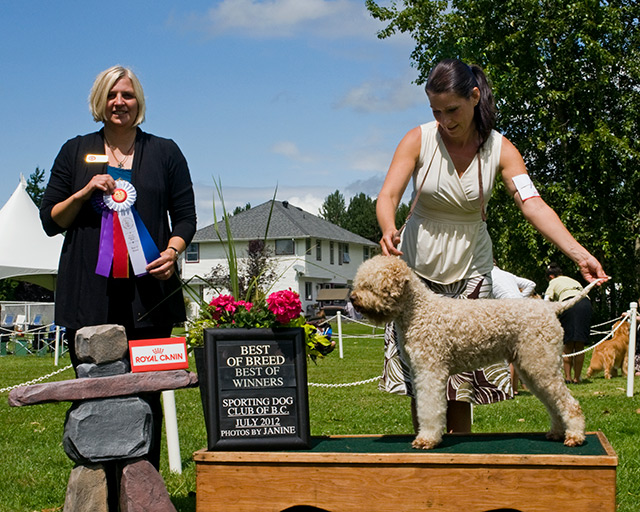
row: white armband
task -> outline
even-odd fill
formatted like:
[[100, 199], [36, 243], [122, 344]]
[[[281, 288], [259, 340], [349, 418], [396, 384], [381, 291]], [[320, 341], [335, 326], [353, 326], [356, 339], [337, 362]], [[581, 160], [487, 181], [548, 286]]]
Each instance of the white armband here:
[[517, 190], [520, 195], [520, 197], [523, 202], [533, 197], [540, 197], [540, 195], [533, 183], [528, 174], [522, 174], [513, 177], [512, 181]]

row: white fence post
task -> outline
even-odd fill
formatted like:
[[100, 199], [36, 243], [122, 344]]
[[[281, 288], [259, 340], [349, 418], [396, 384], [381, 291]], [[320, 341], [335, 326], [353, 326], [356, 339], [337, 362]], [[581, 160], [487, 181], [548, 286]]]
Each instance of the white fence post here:
[[635, 365], [636, 334], [637, 332], [637, 309], [638, 303], [632, 302], [630, 305], [630, 312], [629, 341], [628, 359], [627, 380], [627, 397], [633, 397], [634, 391]]
[[171, 472], [179, 474], [182, 473], [179, 441], [175, 400], [175, 394], [174, 390], [167, 390], [162, 392], [162, 396], [164, 408], [165, 425], [167, 441], [169, 465]]
[[338, 310], [337, 315], [338, 334], [339, 342], [339, 356], [342, 360], [343, 356], [343, 344], [342, 329], [342, 325], [341, 312], [339, 311]]
[[60, 336], [60, 327], [56, 325], [55, 334], [54, 355], [54, 366], [58, 366], [59, 362], [59, 358]]

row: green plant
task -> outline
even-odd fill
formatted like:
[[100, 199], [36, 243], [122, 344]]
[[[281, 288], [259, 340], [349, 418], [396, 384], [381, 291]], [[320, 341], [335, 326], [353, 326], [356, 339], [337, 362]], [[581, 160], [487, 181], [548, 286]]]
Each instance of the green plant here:
[[298, 294], [290, 290], [282, 290], [271, 294], [265, 299], [260, 299], [255, 303], [248, 302], [243, 300], [237, 301], [230, 295], [222, 294], [215, 297], [208, 305], [201, 307], [200, 313], [196, 320], [190, 323], [187, 341], [190, 347], [199, 347], [204, 345], [204, 328], [259, 328], [300, 327], [304, 329], [307, 355], [314, 359], [327, 354], [332, 346], [331, 341], [317, 331], [316, 327], [306, 322], [305, 318], [301, 314], [302, 307]]
[[[229, 272], [226, 282], [232, 295], [220, 293], [208, 304], [204, 303], [195, 293], [190, 293], [200, 304], [199, 316], [189, 324], [187, 342], [191, 348], [204, 346], [204, 328], [254, 328], [299, 327], [304, 328], [307, 353], [313, 360], [330, 352], [332, 347], [331, 341], [317, 331], [316, 327], [308, 323], [301, 314], [302, 306], [297, 293], [290, 290], [276, 291], [265, 298], [267, 292], [260, 288], [261, 276], [271, 268], [264, 261], [259, 265], [257, 271], [249, 275], [248, 283], [241, 283], [236, 246], [223, 197], [221, 181], [214, 181], [217, 193], [222, 205], [226, 238], [221, 233], [214, 203], [214, 224], [216, 233], [225, 253]], [[275, 196], [275, 191], [264, 236], [259, 253], [264, 253]], [[243, 299], [239, 299], [242, 286], [245, 291]]]

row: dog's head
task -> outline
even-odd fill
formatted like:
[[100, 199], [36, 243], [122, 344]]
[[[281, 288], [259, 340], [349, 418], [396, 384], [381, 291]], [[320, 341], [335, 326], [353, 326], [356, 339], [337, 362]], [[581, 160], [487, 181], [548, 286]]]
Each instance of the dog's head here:
[[376, 323], [385, 323], [397, 318], [403, 309], [403, 298], [405, 294], [405, 289], [411, 277], [411, 271], [405, 262], [395, 257], [379, 255], [364, 262], [359, 267], [354, 280], [354, 286], [351, 298], [354, 308]]

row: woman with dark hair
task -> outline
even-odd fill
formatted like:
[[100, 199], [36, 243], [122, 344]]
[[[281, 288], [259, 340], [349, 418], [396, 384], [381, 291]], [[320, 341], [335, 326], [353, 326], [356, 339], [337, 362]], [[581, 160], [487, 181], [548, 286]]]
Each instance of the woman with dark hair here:
[[[482, 68], [453, 59], [446, 59], [437, 64], [429, 75], [425, 87], [435, 120], [410, 130], [398, 145], [377, 201], [377, 217], [383, 234], [380, 243], [383, 254], [402, 257], [433, 291], [450, 297], [469, 298], [489, 297], [491, 291], [492, 245], [485, 222], [485, 208], [497, 176], [501, 177], [509, 193], [528, 221], [578, 265], [587, 281], [606, 276], [598, 260], [575, 240], [552, 209], [543, 201], [529, 177], [521, 155], [511, 142], [495, 130], [495, 106], [490, 86]], [[448, 430], [453, 431], [471, 431], [470, 403], [485, 404], [511, 397], [508, 368], [505, 364], [450, 377], [448, 388]], [[388, 327], [385, 348], [385, 366], [382, 387], [391, 392], [411, 394], [411, 373], [398, 353], [394, 329]], [[414, 190], [411, 209], [405, 226], [399, 231], [395, 223], [395, 212], [410, 180]]]
[[[564, 330], [564, 343], [563, 354], [578, 353], [571, 357], [563, 357], [563, 366], [566, 382], [580, 383], [582, 370], [585, 357], [584, 353], [580, 353], [589, 340], [592, 309], [591, 302], [588, 296], [558, 317]], [[556, 301], [564, 301], [576, 296], [583, 288], [579, 282], [563, 274], [562, 268], [556, 263], [551, 263], [546, 270], [546, 275], [549, 280], [549, 284], [544, 296], [545, 300]]]

